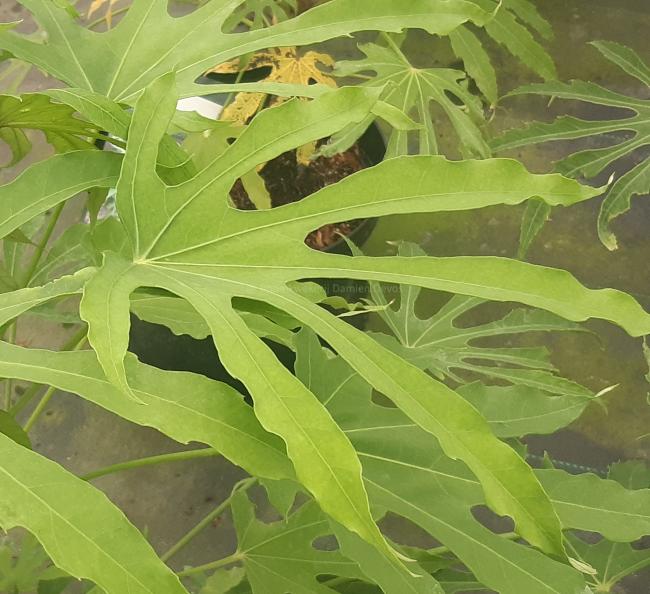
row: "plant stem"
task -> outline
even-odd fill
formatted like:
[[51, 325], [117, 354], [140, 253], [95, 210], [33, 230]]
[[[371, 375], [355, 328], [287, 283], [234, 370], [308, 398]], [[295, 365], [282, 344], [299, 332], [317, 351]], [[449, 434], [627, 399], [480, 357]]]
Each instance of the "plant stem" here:
[[[9, 412], [12, 416], [16, 417], [29, 403], [37, 394], [43, 386], [42, 384], [33, 384], [18, 400], [11, 408]], [[80, 342], [84, 340], [87, 332], [86, 326], [84, 325], [61, 347], [61, 351], [67, 351], [75, 349]]]
[[[234, 495], [238, 492], [247, 490], [253, 486], [257, 481], [256, 477], [252, 477], [239, 482], [235, 485], [229, 497], [220, 504], [197, 524], [176, 543], [159, 558], [164, 561], [168, 560], [184, 547], [216, 518], [223, 513], [230, 504]], [[218, 563], [227, 564], [234, 562], [242, 557], [240, 552], [230, 556], [230, 558], [238, 556], [236, 559], [226, 562], [227, 558], [209, 564], [208, 569], [219, 567]], [[178, 575], [187, 575], [201, 571], [201, 568], [192, 568], [186, 573], [182, 573]]]
[[[228, 107], [238, 93], [233, 91], [227, 96], [223, 105], [222, 112]], [[244, 67], [240, 70], [239, 70], [234, 84], [239, 84], [244, 76], [246, 67]]]
[[32, 279], [46, 246], [50, 239], [63, 209], [65, 205], [65, 201], [56, 206], [54, 211], [50, 217], [46, 228], [39, 242], [36, 246], [35, 250], [22, 283], [22, 286], [27, 287]]
[[8, 412], [14, 417], [23, 410], [26, 405], [30, 402], [43, 387], [43, 384], [32, 384], [19, 398], [15, 404], [10, 408]]
[[[6, 378], [4, 386], [4, 410], [9, 411], [12, 405], [13, 389], [14, 384], [12, 378]], [[8, 330], [7, 342], [12, 344], [15, 342], [17, 333], [17, 321], [15, 321]]]
[[80, 477], [84, 480], [88, 481], [114, 473], [142, 467], [178, 461], [218, 456], [219, 452], [211, 448], [201, 448], [203, 449], [184, 451], [158, 455], [137, 459], [115, 464], [98, 469]]
[[219, 560], [206, 564], [181, 571], [176, 574], [178, 577], [182, 577], [217, 569], [237, 562], [243, 559], [243, 553], [234, 553], [234, 554]]
[[27, 434], [31, 430], [38, 419], [40, 415], [49, 402], [57, 388], [50, 386], [46, 391], [28, 419], [24, 426], [24, 430]]

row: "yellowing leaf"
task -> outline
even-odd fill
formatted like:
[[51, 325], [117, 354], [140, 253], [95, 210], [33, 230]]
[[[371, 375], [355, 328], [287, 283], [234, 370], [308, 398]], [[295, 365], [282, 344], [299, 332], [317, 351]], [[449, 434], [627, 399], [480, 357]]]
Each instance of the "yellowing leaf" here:
[[[334, 61], [332, 57], [326, 54], [310, 51], [302, 55], [293, 47], [280, 47], [256, 54], [246, 65], [244, 70], [249, 71], [261, 68], [271, 68], [270, 72], [263, 82], [275, 82], [306, 85], [318, 83], [333, 87], [337, 86], [334, 80], [320, 69], [319, 65], [330, 67], [334, 67]], [[223, 119], [235, 121], [244, 125], [251, 118], [265, 105], [268, 95], [261, 93], [239, 93], [233, 102], [227, 106], [222, 115]], [[240, 72], [240, 61], [236, 60], [220, 65], [208, 72], [219, 74]], [[276, 104], [287, 100], [282, 97], [273, 97], [269, 103]]]
[[87, 18], [91, 17], [106, 5], [106, 10], [104, 15], [104, 19], [108, 28], [110, 28], [112, 24], [113, 12], [114, 7], [120, 0], [93, 0], [87, 11]]

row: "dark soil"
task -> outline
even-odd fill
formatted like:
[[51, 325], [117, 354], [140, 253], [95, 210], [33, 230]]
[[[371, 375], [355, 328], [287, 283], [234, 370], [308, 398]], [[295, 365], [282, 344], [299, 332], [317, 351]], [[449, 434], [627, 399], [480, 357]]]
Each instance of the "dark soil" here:
[[[305, 165], [298, 162], [295, 150], [286, 152], [266, 164], [260, 172], [271, 198], [272, 206], [275, 207], [298, 201], [325, 187], [334, 183], [368, 166], [368, 160], [358, 146], [358, 144], [346, 151], [332, 157], [320, 157]], [[305, 240], [306, 244], [314, 249], [323, 250], [340, 241], [341, 235], [348, 236], [359, 226], [362, 220], [353, 220], [324, 226], [310, 233]], [[246, 211], [256, 209], [239, 179], [231, 190], [231, 197], [235, 206]]]

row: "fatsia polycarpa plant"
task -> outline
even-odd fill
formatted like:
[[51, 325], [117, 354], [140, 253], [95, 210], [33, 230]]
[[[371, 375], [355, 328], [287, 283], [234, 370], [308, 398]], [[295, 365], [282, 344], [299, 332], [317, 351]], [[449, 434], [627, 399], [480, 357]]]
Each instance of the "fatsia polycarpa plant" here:
[[[618, 322], [634, 335], [647, 332], [650, 318], [631, 298], [611, 290], [601, 292], [585, 289], [566, 273], [497, 258], [366, 258], [317, 253], [302, 242], [311, 229], [343, 219], [415, 211], [458, 210], [505, 202], [515, 204], [537, 195], [555, 204], [571, 204], [599, 193], [559, 176], [534, 176], [511, 160], [451, 163], [440, 157], [412, 157], [390, 160], [324, 190], [300, 203], [265, 211], [237, 211], [228, 206], [227, 192], [238, 177], [285, 150], [328, 135], [366, 116], [377, 100], [362, 89], [342, 89], [309, 103], [292, 101], [266, 111], [216, 160], [181, 185], [167, 186], [156, 173], [158, 148], [175, 110], [174, 76], [166, 75], [154, 83], [138, 101], [130, 123], [125, 156], [85, 151], [55, 157], [34, 167], [4, 189], [7, 195], [4, 231], [86, 187], [117, 184], [117, 206], [127, 243], [122, 252], [106, 251], [101, 269], [88, 268], [45, 285], [4, 294], [0, 305], [3, 323], [52, 298], [83, 292], [80, 313], [89, 326], [88, 338], [97, 355], [95, 371], [115, 390], [111, 398], [145, 414], [150, 397], [133, 374], [133, 361], [125, 357], [128, 343], [130, 294], [140, 286], [164, 289], [187, 300], [206, 321], [228, 371], [244, 383], [254, 398], [256, 415], [266, 430], [281, 436], [299, 480], [329, 516], [373, 546], [396, 568], [401, 563], [381, 536], [371, 516], [355, 450], [331, 416], [307, 388], [288, 372], [233, 309], [233, 298], [243, 298], [273, 305], [315, 329], [375, 387], [389, 397], [423, 430], [436, 436], [447, 455], [463, 460], [483, 484], [487, 503], [497, 512], [514, 518], [518, 532], [534, 545], [561, 558], [565, 556], [557, 515], [530, 469], [514, 451], [494, 437], [484, 419], [463, 398], [304, 297], [288, 283], [311, 278], [342, 277], [402, 282], [500, 300], [516, 300], [578, 320], [596, 316]], [[12, 507], [2, 525], [24, 525], [38, 534], [51, 554], [54, 536], [43, 524], [45, 517]], [[61, 551], [55, 551], [54, 560], [73, 575], [88, 576], [104, 587], [104, 575], [85, 573]], [[60, 384], [60, 372], [42, 369], [38, 382]], [[14, 478], [35, 462], [31, 453], [9, 472]], [[37, 194], [29, 179], [35, 175], [49, 180]], [[2, 375], [25, 377], [15, 365], [7, 365]], [[51, 463], [39, 460], [38, 465], [46, 475]], [[33, 481], [26, 490], [33, 493]]]
[[[0, 43], [18, 57], [30, 60], [73, 87], [48, 91], [48, 96], [77, 110], [98, 129], [127, 142], [125, 155], [88, 150], [74, 151], [39, 162], [0, 190], [0, 233], [7, 238], [83, 190], [116, 187], [119, 219], [93, 229], [109, 231], [91, 245], [102, 254], [95, 263], [65, 276], [36, 267], [0, 297], [0, 324], [6, 325], [61, 298], [81, 295], [80, 312], [92, 350], [59, 353], [0, 343], [0, 375], [69, 390], [136, 423], [155, 427], [178, 441], [206, 443], [257, 477], [295, 481], [315, 499], [303, 513], [308, 520], [333, 522], [343, 553], [377, 584], [396, 583], [417, 592], [438, 592], [439, 588], [406, 553], [397, 552], [379, 531], [369, 503], [384, 505], [376, 492], [370, 499], [356, 445], [313, 386], [290, 373], [261, 339], [247, 314], [270, 306], [316, 331], [363, 380], [391, 399], [419, 432], [437, 444], [442, 460], [454, 459], [473, 480], [477, 501], [513, 518], [518, 536], [556, 559], [554, 567], [568, 568], [559, 513], [536, 475], [515, 450], [495, 436], [489, 423], [468, 400], [315, 303], [304, 281], [319, 278], [351, 278], [407, 284], [490, 300], [523, 302], [575, 321], [597, 316], [617, 323], [635, 336], [650, 332], [650, 316], [630, 297], [614, 290], [587, 290], [567, 273], [499, 258], [355, 257], [314, 252], [303, 243], [307, 234], [322, 225], [352, 219], [404, 213], [464, 210], [498, 204], [517, 204], [534, 197], [554, 205], [570, 205], [600, 193], [559, 175], [535, 176], [511, 159], [452, 163], [438, 156], [395, 158], [324, 189], [301, 202], [265, 211], [236, 211], [227, 198], [236, 180], [279, 154], [359, 124], [376, 111], [386, 113], [376, 90], [347, 88], [324, 93], [312, 102], [290, 101], [261, 113], [230, 145], [200, 168], [190, 161], [168, 133], [178, 98], [195, 91], [194, 77], [209, 65], [273, 43], [299, 45], [366, 27], [391, 30], [420, 25], [440, 34], [473, 17], [477, 23], [486, 15], [470, 3], [458, 1], [373, 2], [362, 25], [355, 3], [335, 0], [296, 19], [260, 31], [201, 37], [210, 27], [217, 29], [238, 3], [209, 3], [188, 17], [172, 19], [161, 2], [135, 2], [123, 20], [104, 37], [86, 32], [56, 5], [25, 1], [51, 36], [42, 46], [4, 30]], [[90, 579], [108, 593], [183, 593], [182, 584], [123, 515], [101, 493], [52, 462], [22, 446], [3, 432], [0, 436], [0, 526], [22, 526], [35, 534], [57, 565], [73, 576]], [[202, 319], [228, 372], [245, 385], [255, 403], [252, 409], [229, 386], [192, 374], [167, 372], [144, 365], [127, 352], [131, 309], [142, 289], [188, 304]], [[243, 547], [260, 545], [256, 538], [266, 530], [255, 525], [240, 496], [235, 506], [239, 526], [254, 526]], [[329, 591], [308, 571], [299, 578], [318, 591]], [[283, 594], [288, 588], [282, 579], [274, 586]], [[310, 552], [314, 564], [326, 556]], [[358, 576], [359, 568], [349, 566], [349, 576]], [[74, 346], [86, 339], [84, 327]], [[123, 104], [135, 104], [132, 114]]]

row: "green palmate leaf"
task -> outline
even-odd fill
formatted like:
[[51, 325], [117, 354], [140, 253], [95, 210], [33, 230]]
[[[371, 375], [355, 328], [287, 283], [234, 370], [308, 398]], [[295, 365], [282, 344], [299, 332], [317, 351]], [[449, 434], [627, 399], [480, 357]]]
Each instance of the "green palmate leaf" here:
[[0, 187], [0, 237], [4, 237], [31, 219], [82, 191], [92, 187], [111, 187], [117, 183], [122, 157], [113, 153], [94, 151], [76, 151], [71, 153], [55, 156], [31, 166], [13, 181]]
[[237, 586], [242, 583], [246, 573], [244, 568], [236, 567], [228, 570], [220, 569], [213, 573], [206, 581], [199, 592], [199, 594], [226, 594], [231, 591]]
[[30, 285], [35, 286], [42, 285], [64, 274], [69, 274], [75, 269], [92, 264], [92, 252], [89, 240], [91, 233], [89, 226], [81, 223], [69, 227], [54, 241], [43, 257], [40, 263], [34, 272]]
[[0, 504], [0, 525], [6, 530], [20, 525], [35, 534], [55, 564], [73, 576], [92, 580], [104, 589], [107, 594], [121, 594], [125, 592], [154, 594], [186, 592], [176, 577], [157, 557], [148, 543], [126, 518], [103, 494], [54, 463], [26, 449], [0, 433], [0, 450], [2, 462], [0, 466], [0, 484], [3, 495]]
[[13, 155], [10, 165], [17, 163], [31, 150], [31, 143], [24, 130], [38, 130], [43, 131], [48, 142], [54, 147], [57, 152], [67, 152], [73, 150], [92, 149], [93, 145], [91, 138], [97, 138], [99, 133], [93, 125], [74, 116], [74, 111], [69, 106], [52, 103], [48, 96], [37, 94], [26, 94], [19, 97], [8, 95], [0, 95], [0, 139], [9, 145]]
[[[470, 510], [481, 502], [481, 493], [475, 489], [475, 480], [465, 467], [442, 456], [436, 441], [422, 431], [398, 410], [372, 403], [370, 387], [342, 360], [329, 354], [312, 335], [302, 332], [300, 336], [296, 373], [324, 402], [351, 439], [362, 459], [364, 476], [372, 501], [410, 519], [446, 545], [471, 569], [486, 587], [502, 592], [581, 592], [584, 584], [578, 573], [568, 567], [539, 556], [536, 552], [496, 536], [475, 521]], [[538, 470], [537, 474], [549, 495], [565, 526], [601, 533], [612, 539], [631, 541], [645, 534], [650, 527], [650, 489], [631, 491], [614, 482], [591, 475], [574, 476], [558, 470]], [[472, 583], [471, 576], [456, 576], [463, 584]], [[445, 586], [445, 576], [435, 574]]]
[[70, 352], [54, 352], [20, 347], [2, 342], [0, 346], [1, 356], [0, 375], [38, 383], [47, 383], [65, 391], [74, 393], [134, 423], [155, 428], [179, 442], [199, 441], [209, 445], [254, 475], [277, 479], [294, 478], [293, 469], [284, 452], [281, 441], [263, 430], [256, 419], [251, 408], [245, 404], [240, 395], [227, 385], [198, 375], [178, 372], [167, 372], [139, 363], [135, 357], [129, 356], [126, 362], [127, 377], [134, 393], [145, 405], [123, 397], [118, 390], [107, 381], [92, 351]]
[[5, 324], [25, 312], [56, 298], [75, 294], [80, 292], [87, 281], [94, 276], [95, 270], [91, 268], [85, 268], [72, 275], [63, 277], [43, 286], [16, 290], [0, 295], [0, 325]]
[[437, 134], [431, 117], [431, 104], [435, 103], [442, 109], [452, 125], [460, 142], [460, 150], [464, 156], [489, 156], [489, 150], [479, 127], [483, 120], [481, 101], [468, 91], [465, 74], [461, 71], [439, 68], [423, 69], [415, 68], [391, 38], [388, 48], [373, 43], [360, 46], [361, 51], [366, 55], [365, 59], [352, 62], [342, 61], [337, 63], [334, 73], [339, 76], [353, 76], [357, 74], [375, 73], [373, 77], [362, 84], [371, 87], [382, 87], [389, 85], [383, 100], [398, 108], [421, 124], [421, 129], [415, 133], [403, 130], [393, 130], [388, 141], [387, 156], [392, 157], [410, 153], [409, 140], [415, 134], [416, 152], [422, 154], [439, 154]]
[[541, 200], [533, 199], [527, 203], [522, 219], [517, 257], [520, 259], [524, 259], [532, 243], [543, 227], [549, 218], [551, 211], [551, 207]]
[[[584, 120], [564, 115], [551, 123], [534, 123], [523, 129], [510, 130], [492, 142], [492, 146], [496, 151], [506, 150], [537, 143], [558, 140], [569, 140], [598, 135], [611, 135], [622, 132], [633, 132], [632, 136], [604, 148], [585, 150], [572, 155], [557, 164], [557, 170], [572, 176], [594, 177], [608, 167], [615, 167], [619, 159], [633, 154], [650, 145], [650, 101], [618, 94], [591, 82], [573, 81], [569, 83], [558, 82], [523, 86], [510, 94], [525, 94], [529, 93], [581, 101], [626, 110], [631, 116], [608, 120]], [[616, 239], [609, 229], [609, 222], [629, 209], [632, 196], [649, 193], [650, 189], [650, 164], [647, 158], [618, 178], [612, 186], [602, 206], [599, 218], [598, 229], [601, 240], [610, 249], [617, 248]], [[650, 68], [629, 48], [610, 42], [593, 42], [594, 46], [608, 59], [650, 87]]]
[[296, 15], [298, 11], [298, 4], [297, 0], [247, 0], [237, 8], [226, 22], [224, 26], [224, 31], [231, 31], [235, 29], [237, 25], [243, 24], [247, 26], [252, 30], [263, 28], [272, 24], [286, 20], [291, 17]]
[[334, 532], [342, 553], [347, 557], [355, 561], [366, 576], [377, 584], [384, 594], [402, 594], [406, 592], [414, 594], [444, 594], [443, 590], [434, 578], [424, 569], [413, 564], [409, 564], [410, 573], [400, 571], [388, 564], [384, 563], [378, 551], [369, 545], [357, 536], [339, 525], [334, 525]]
[[241, 0], [211, 1], [184, 17], [175, 18], [168, 14], [167, 0], [136, 0], [120, 23], [108, 32], [96, 33], [86, 29], [53, 3], [39, 0], [23, 0], [22, 4], [31, 11], [48, 36], [47, 44], [35, 42], [8, 30], [0, 31], [0, 46], [18, 58], [31, 62], [71, 86], [98, 92], [112, 99], [131, 100], [160, 75], [175, 69], [178, 75], [178, 87], [181, 95], [192, 96], [202, 87], [194, 83], [197, 77], [215, 65], [254, 51], [271, 47], [305, 45], [363, 30], [399, 31], [406, 27], [423, 28], [434, 34], [445, 34], [468, 20], [481, 24], [489, 15], [482, 9], [467, 0], [414, 0], [407, 5], [400, 0], [378, 0], [364, 4], [361, 11], [357, 2], [350, 0], [335, 0], [295, 18], [264, 29], [226, 34], [222, 33], [233, 12], [242, 4]]
[[480, 502], [469, 494], [475, 481], [464, 465], [452, 462], [443, 455], [435, 439], [412, 423], [401, 411], [374, 404], [371, 399], [371, 388], [341, 359], [328, 356], [313, 335], [303, 332], [298, 352], [296, 373], [320, 397], [355, 445], [363, 464], [363, 475], [373, 503], [410, 519], [448, 547], [470, 568], [485, 586], [506, 594], [515, 592], [548, 593], [554, 592], [571, 593], [578, 592], [584, 583], [577, 572], [531, 549], [504, 539], [486, 529], [473, 518], [470, 508]]
[[287, 150], [330, 135], [367, 117], [377, 99], [362, 89], [341, 89], [312, 102], [292, 102], [264, 111], [232, 145], [192, 179], [178, 186], [167, 186], [155, 175], [156, 148], [173, 114], [175, 98], [167, 94], [174, 81], [166, 75], [139, 99], [131, 126], [117, 197], [118, 210], [134, 251], [132, 262], [109, 256], [95, 286], [112, 287], [84, 297], [84, 318], [89, 322], [99, 361], [118, 386], [127, 386], [121, 362], [128, 336], [128, 294], [138, 286], [158, 287], [183, 297], [207, 320], [227, 371], [247, 385], [264, 428], [283, 437], [300, 480], [330, 516], [389, 553], [369, 514], [355, 451], [319, 402], [284, 369], [229, 305], [236, 296], [268, 303], [312, 326], [381, 390], [406, 410], [415, 420], [442, 439], [449, 454], [466, 460], [484, 483], [490, 504], [500, 513], [512, 514], [526, 539], [561, 555], [558, 521], [536, 480], [515, 453], [492, 437], [486, 423], [464, 400], [286, 286], [289, 282], [309, 277], [352, 277], [403, 282], [476, 294], [488, 298], [521, 300], [576, 319], [596, 315], [615, 320], [636, 334], [645, 330], [650, 318], [632, 299], [620, 293], [587, 291], [565, 273], [497, 259], [357, 258], [315, 253], [302, 243], [309, 231], [329, 222], [401, 212], [464, 209], [498, 203], [518, 203], [531, 196], [540, 196], [552, 203], [570, 204], [598, 193], [558, 176], [532, 176], [512, 160], [454, 164], [436, 157], [395, 159], [327, 188], [312, 198], [280, 209], [244, 212], [229, 208], [227, 198], [230, 187], [245, 172]]
[[88, 341], [97, 352], [104, 354], [106, 348], [111, 350], [104, 361], [100, 358], [107, 379], [136, 401], [138, 397], [133, 393], [127, 381], [124, 357], [128, 347], [129, 339], [128, 332], [115, 332], [117, 328], [129, 327], [130, 294], [139, 285], [127, 275], [131, 268], [131, 263], [107, 253], [102, 267], [85, 285], [79, 311], [82, 319], [89, 323]]
[[[85, 89], [71, 88], [69, 89], [56, 89], [45, 91], [48, 95], [80, 113], [99, 128], [108, 132], [113, 138], [122, 139], [126, 138], [132, 115], [119, 104], [98, 93]], [[172, 137], [164, 136], [158, 148], [158, 172], [165, 181], [171, 185], [181, 183], [196, 174], [196, 169], [193, 163]]]
[[[531, 332], [578, 331], [580, 326], [543, 311], [516, 309], [500, 319], [470, 326], [459, 322], [460, 318], [484, 303], [481, 299], [454, 296], [433, 316], [423, 319], [416, 314], [416, 307], [421, 291], [418, 287], [402, 285], [400, 289], [400, 302], [397, 308], [391, 307], [379, 283], [370, 282], [370, 293], [374, 304], [382, 307], [377, 311], [394, 336], [378, 333], [371, 334], [377, 341], [418, 367], [429, 371], [439, 378], [449, 378], [459, 383], [466, 383], [468, 374], [504, 381], [536, 390], [543, 390], [573, 398], [572, 402], [565, 401], [578, 415], [591, 398], [591, 392], [584, 387], [555, 375], [546, 348], [493, 347], [477, 345], [476, 340], [517, 335]], [[425, 256], [425, 252], [417, 244], [401, 243], [398, 248], [399, 255], [405, 257]], [[525, 398], [526, 390], [520, 396]]]
[[629, 542], [642, 537], [650, 531], [650, 488], [633, 490], [629, 490], [613, 480], [604, 480], [592, 474], [586, 474], [574, 476], [558, 470], [549, 469], [537, 471], [537, 475], [554, 503], [564, 523], [567, 527], [598, 532], [611, 541]]
[[35, 591], [49, 581], [67, 575], [60, 570], [52, 566], [48, 556], [35, 538], [26, 533], [22, 538], [19, 547], [10, 540], [3, 543], [0, 539], [0, 591], [10, 594], [27, 594]]
[[22, 225], [4, 238], [2, 247], [3, 263], [5, 268], [4, 273], [4, 282], [8, 289], [14, 289], [21, 288], [25, 282], [25, 276], [26, 258], [34, 244], [31, 238], [35, 239], [37, 235], [42, 228], [45, 220], [45, 215], [41, 214]]
[[437, 574], [438, 579], [446, 594], [454, 594], [458, 592], [467, 593], [467, 592], [484, 591], [487, 589], [482, 584], [475, 579], [473, 575], [465, 571], [443, 570]]
[[644, 460], [630, 460], [628, 461], [615, 463], [610, 466], [608, 474], [608, 478], [618, 482], [628, 489], [650, 489], [650, 466]]
[[495, 16], [485, 24], [485, 29], [488, 35], [501, 44], [530, 68], [545, 79], [554, 79], [557, 75], [552, 58], [536, 40], [525, 25], [541, 32], [548, 37], [550, 30], [550, 25], [537, 11], [534, 4], [528, 0], [504, 0], [498, 3], [494, 0], [473, 0], [485, 9], [496, 8]]
[[462, 387], [457, 391], [478, 409], [487, 420], [495, 434], [500, 437], [516, 437], [531, 434], [550, 434], [561, 428], [565, 427], [578, 418], [593, 399], [587, 395], [564, 393], [553, 395], [541, 390], [522, 385], [512, 386], [486, 386], [479, 381]]
[[[535, 5], [530, 0], [474, 0], [477, 4], [486, 10], [494, 11], [494, 17], [485, 24], [486, 33], [543, 78], [548, 79], [556, 78], [556, 70], [552, 59], [531, 33], [536, 33], [549, 40], [553, 35], [551, 25], [538, 11]], [[463, 25], [452, 31], [449, 35], [453, 51], [463, 62], [466, 72], [475, 80], [478, 87], [492, 105], [496, 104], [498, 96], [496, 73], [489, 56], [478, 37], [471, 27]]]
[[458, 58], [462, 59], [464, 68], [468, 75], [473, 79], [480, 90], [492, 106], [496, 105], [498, 98], [498, 92], [496, 74], [488, 53], [475, 33], [469, 27], [462, 26], [449, 33], [449, 37], [453, 51]]
[[320, 550], [314, 547], [314, 541], [323, 536], [331, 534], [331, 529], [327, 518], [313, 501], [306, 504], [285, 520], [267, 525], [255, 518], [253, 505], [245, 494], [239, 492], [233, 499], [231, 507], [238, 538], [237, 555], [243, 562], [253, 594], [284, 594], [288, 592], [299, 594], [331, 594], [333, 590], [318, 582], [317, 577], [331, 575], [358, 578], [363, 577], [356, 564], [335, 550]]
[[590, 576], [589, 580], [595, 591], [604, 593], [614, 591], [614, 587], [625, 577], [650, 566], [650, 550], [643, 550], [635, 549], [627, 543], [619, 543], [602, 540], [595, 544], [589, 544], [573, 535], [570, 540], [573, 549], [579, 556], [580, 561], [586, 564], [594, 569], [594, 575]]

